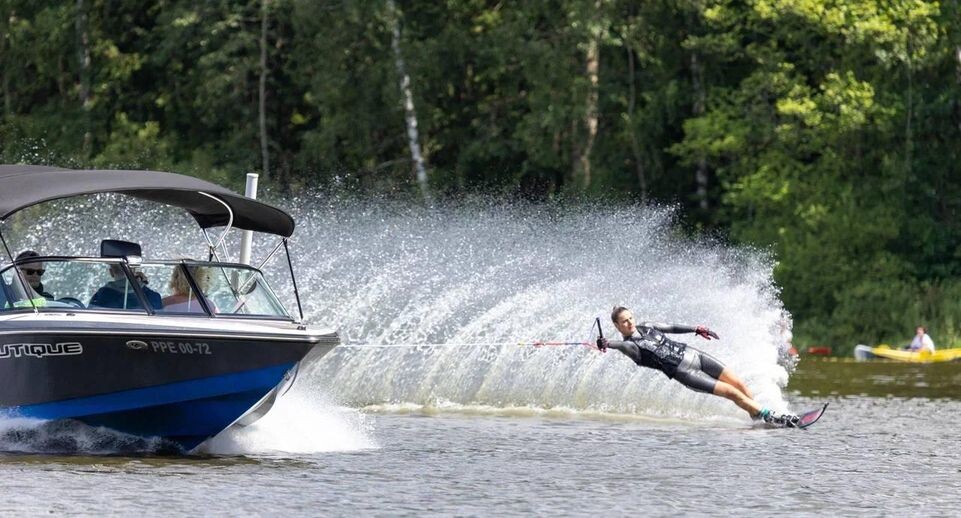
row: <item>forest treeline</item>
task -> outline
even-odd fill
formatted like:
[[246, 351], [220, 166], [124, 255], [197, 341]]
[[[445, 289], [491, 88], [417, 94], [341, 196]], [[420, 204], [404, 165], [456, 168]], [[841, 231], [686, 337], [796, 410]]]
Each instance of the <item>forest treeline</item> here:
[[70, 166], [131, 167], [178, 171], [238, 186], [246, 172], [256, 172], [277, 189], [294, 193], [310, 188], [450, 197], [474, 192], [536, 200], [570, 196], [679, 204], [688, 226], [773, 251], [784, 304], [794, 314], [796, 344], [826, 343], [844, 351], [859, 343], [907, 341], [921, 322], [943, 346], [961, 338], [961, 3], [912, 0], [559, 0], [534, 2], [359, 0], [75, 0], [59, 2], [0, 0], [0, 160]]

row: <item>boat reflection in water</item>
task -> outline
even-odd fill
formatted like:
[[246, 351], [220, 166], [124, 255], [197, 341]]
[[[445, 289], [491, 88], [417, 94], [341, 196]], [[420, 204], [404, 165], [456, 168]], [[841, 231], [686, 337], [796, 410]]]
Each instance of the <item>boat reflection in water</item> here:
[[[102, 240], [99, 257], [43, 256], [15, 260], [5, 239], [2, 244], [10, 261], [0, 269], [0, 363], [0, 410], [9, 415], [55, 420], [74, 420], [143, 437], [160, 437], [188, 452], [234, 423], [242, 426], [255, 422], [292, 383], [301, 364], [319, 359], [339, 343], [337, 332], [305, 326], [286, 240], [294, 231], [294, 220], [281, 210], [196, 178], [168, 173], [144, 171], [71, 170], [38, 166], [0, 165], [0, 222], [21, 209], [51, 200], [104, 192], [119, 193], [184, 209], [196, 220], [206, 240], [205, 261], [144, 259], [139, 244], [113, 239]], [[276, 235], [279, 242], [265, 261], [283, 249], [286, 255], [299, 313], [294, 318], [268, 285], [258, 267], [226, 262], [223, 241], [231, 227]], [[44, 297], [32, 288], [24, 272], [35, 273], [42, 270], [44, 290], [57, 298]], [[224, 227], [220, 236], [212, 239], [207, 229]]]

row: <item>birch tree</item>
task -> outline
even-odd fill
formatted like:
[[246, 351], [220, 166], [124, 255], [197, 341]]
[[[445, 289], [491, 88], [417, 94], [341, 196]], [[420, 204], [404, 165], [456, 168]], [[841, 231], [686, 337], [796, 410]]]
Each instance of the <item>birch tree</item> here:
[[266, 84], [268, 72], [267, 61], [268, 6], [270, 0], [262, 0], [261, 5], [261, 27], [259, 47], [260, 47], [258, 103], [258, 115], [260, 144], [262, 163], [262, 174], [265, 181], [269, 179], [270, 166], [266, 117]]
[[418, 132], [417, 116], [414, 104], [411, 81], [402, 52], [401, 45], [400, 19], [401, 13], [393, 0], [388, 0], [388, 14], [392, 37], [391, 44], [397, 70], [405, 115], [408, 142], [418, 185], [425, 201], [431, 200], [425, 164], [425, 160], [422, 155]]
[[89, 28], [87, 10], [84, 0], [76, 0], [75, 24], [77, 39], [77, 52], [79, 75], [79, 99], [84, 116], [83, 148], [85, 155], [89, 156], [93, 138], [90, 126], [91, 92], [91, 61]]
[[[574, 177], [579, 188], [589, 188], [592, 182], [592, 167], [591, 156], [597, 136], [599, 120], [599, 85], [600, 51], [606, 20], [602, 10], [603, 0], [594, 0], [588, 13], [584, 15], [583, 21], [587, 27], [587, 38], [584, 54], [584, 70], [586, 78], [586, 86], [584, 102], [583, 128], [583, 137], [574, 143], [574, 150], [572, 158], [574, 159]], [[574, 131], [575, 138], [582, 132]]]

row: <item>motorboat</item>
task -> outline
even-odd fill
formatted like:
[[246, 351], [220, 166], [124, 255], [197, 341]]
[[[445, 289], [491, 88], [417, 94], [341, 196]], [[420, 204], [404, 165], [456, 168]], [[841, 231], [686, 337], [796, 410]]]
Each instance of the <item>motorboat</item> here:
[[[72, 420], [141, 437], [161, 438], [187, 453], [231, 425], [244, 426], [255, 422], [293, 382], [301, 366], [321, 358], [341, 342], [336, 331], [306, 326], [288, 244], [296, 224], [285, 211], [197, 178], [172, 173], [134, 170], [75, 170], [41, 166], [0, 165], [0, 241], [8, 258], [0, 268], [0, 413], [47, 420]], [[17, 259], [1, 229], [16, 212], [48, 201], [100, 193], [115, 193], [183, 209], [197, 222], [205, 242], [201, 260], [143, 257], [141, 245], [109, 235], [99, 243], [99, 256], [42, 255]], [[259, 266], [229, 261], [225, 239], [231, 229], [262, 233], [279, 241]], [[266, 281], [261, 268], [284, 250], [297, 310], [288, 296], [283, 303]], [[27, 277], [43, 274], [42, 295]]]
[[860, 344], [855, 347], [854, 353], [855, 359], [860, 361], [871, 360], [887, 360], [910, 363], [935, 363], [956, 361], [961, 360], [961, 348], [955, 348], [941, 349], [931, 352], [926, 350], [918, 351], [913, 351], [901, 349], [896, 349], [884, 344], [879, 345], [875, 347]]

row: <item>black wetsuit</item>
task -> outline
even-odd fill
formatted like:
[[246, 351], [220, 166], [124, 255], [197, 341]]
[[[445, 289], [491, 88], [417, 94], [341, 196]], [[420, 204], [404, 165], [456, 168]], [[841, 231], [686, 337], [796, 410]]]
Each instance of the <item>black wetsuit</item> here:
[[721, 362], [709, 355], [685, 344], [667, 338], [664, 333], [693, 333], [698, 329], [694, 326], [649, 323], [644, 323], [636, 326], [635, 335], [628, 337], [624, 337], [624, 341], [609, 341], [608, 347], [618, 350], [626, 355], [638, 365], [662, 371], [668, 377], [676, 380], [696, 391], [712, 393], [724, 367]]

